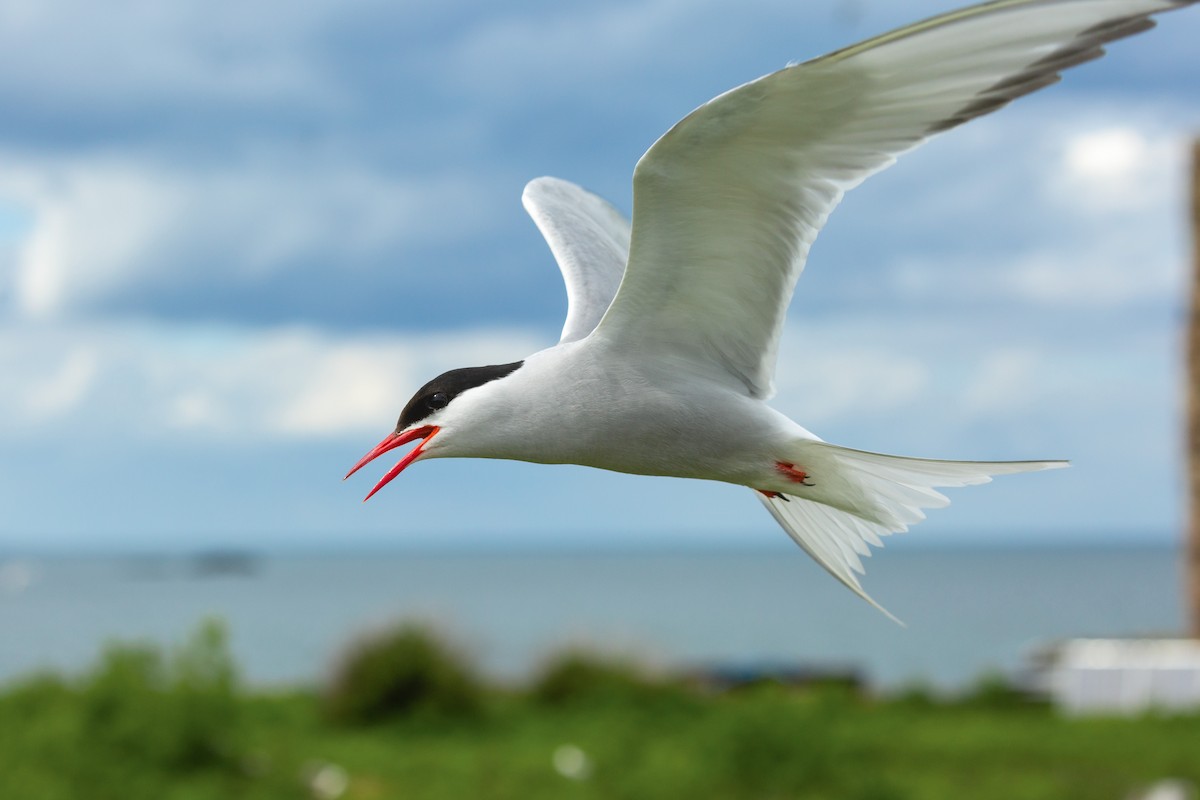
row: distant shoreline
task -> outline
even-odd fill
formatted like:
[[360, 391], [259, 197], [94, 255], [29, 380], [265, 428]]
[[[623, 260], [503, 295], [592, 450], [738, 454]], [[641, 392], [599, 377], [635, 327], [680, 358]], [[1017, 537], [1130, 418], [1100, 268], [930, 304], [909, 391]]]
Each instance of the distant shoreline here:
[[[765, 537], [754, 535], [754, 541], [738, 544], [727, 542], [665, 543], [661, 541], [636, 542], [624, 541], [605, 543], [601, 535], [588, 542], [582, 536], [569, 542], [521, 541], [468, 545], [407, 544], [402, 541], [383, 543], [349, 542], [342, 547], [300, 545], [282, 548], [225, 547], [175, 549], [169, 547], [151, 548], [137, 546], [90, 548], [0, 547], [0, 563], [13, 560], [50, 559], [124, 560], [128, 559], [203, 560], [226, 558], [265, 560], [298, 558], [413, 557], [573, 557], [734, 556], [739, 555], [758, 556], [795, 551], [795, 546], [785, 539], [778, 542], [757, 541]], [[902, 534], [887, 538], [884, 547], [872, 552], [899, 555], [1005, 552], [1061, 552], [1182, 551], [1183, 540], [1173, 541], [1135, 537], [1088, 542], [1075, 539], [1023, 537], [1017, 540], [1005, 541], [990, 537], [982, 541], [967, 536], [960, 540], [923, 541], [919, 534]]]

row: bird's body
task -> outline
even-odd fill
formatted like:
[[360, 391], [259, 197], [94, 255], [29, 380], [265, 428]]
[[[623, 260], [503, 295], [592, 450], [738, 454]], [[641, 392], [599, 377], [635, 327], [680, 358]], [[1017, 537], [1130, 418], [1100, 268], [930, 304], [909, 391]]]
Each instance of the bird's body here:
[[709, 479], [773, 489], [777, 482], [773, 474], [772, 447], [815, 437], [766, 404], [699, 373], [681, 371], [678, 361], [654, 352], [639, 360], [616, 355], [602, 337], [590, 337], [537, 352], [489, 391], [464, 393], [455, 403], [464, 403], [457, 436], [432, 439], [424, 451], [430, 456], [498, 458], [550, 464], [577, 464], [627, 473]]
[[1190, 4], [1195, 0], [997, 0], [907, 27], [815, 60], [791, 66], [721, 95], [681, 120], [645, 153], [635, 170], [633, 224], [600, 198], [566, 181], [543, 177], [528, 184], [522, 200], [550, 246], [566, 281], [569, 311], [559, 343], [515, 363], [448, 371], [419, 390], [404, 409], [395, 430], [350, 471], [403, 444], [421, 440], [373, 489], [372, 494], [421, 457], [475, 457], [583, 465], [629, 473], [715, 480], [750, 487], [791, 537], [833, 575], [871, 603], [855, 577], [870, 546], [924, 518], [923, 510], [949, 503], [936, 488], [985, 483], [991, 476], [1065, 466], [1059, 461], [980, 462], [927, 460], [864, 452], [829, 444], [767, 405], [787, 307], [815, 236], [845, 192], [930, 137], [1057, 81], [1060, 71], [1103, 55], [1103, 44], [1152, 27], [1151, 14]]

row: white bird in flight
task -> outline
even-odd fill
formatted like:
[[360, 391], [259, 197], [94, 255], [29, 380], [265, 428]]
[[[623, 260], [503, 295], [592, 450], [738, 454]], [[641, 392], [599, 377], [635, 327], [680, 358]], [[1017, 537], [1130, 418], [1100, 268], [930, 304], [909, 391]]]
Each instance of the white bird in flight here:
[[714, 98], [678, 122], [641, 157], [633, 173], [633, 225], [604, 200], [567, 181], [545, 177], [529, 182], [521, 200], [547, 241], [565, 279], [569, 310], [559, 343], [515, 363], [451, 370], [421, 387], [403, 409], [395, 429], [350, 470], [350, 474], [392, 449], [420, 440], [375, 486], [368, 498], [410, 465], [426, 458], [471, 457], [582, 465], [628, 473], [714, 480], [748, 486], [795, 542], [843, 584], [886, 614], [860, 587], [861, 555], [950, 501], [935, 489], [987, 483], [992, 476], [1067, 466], [1063, 461], [970, 462], [898, 457], [831, 445], [768, 405], [778, 345], [791, 295], [816, 235], [844, 193], [933, 136], [1058, 81], [1060, 71], [1102, 56], [1105, 43], [1152, 28], [1151, 14], [1189, 5], [1196, 0], [997, 0], [926, 20], [760, 78]]

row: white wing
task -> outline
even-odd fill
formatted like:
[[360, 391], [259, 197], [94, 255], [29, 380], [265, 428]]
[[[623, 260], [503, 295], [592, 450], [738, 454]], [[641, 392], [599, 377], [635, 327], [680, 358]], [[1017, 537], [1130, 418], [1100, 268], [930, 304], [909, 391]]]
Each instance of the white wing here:
[[563, 275], [568, 298], [568, 313], [559, 342], [575, 341], [590, 334], [611, 303], [625, 269], [630, 246], [630, 224], [620, 213], [604, 200], [570, 182], [544, 176], [529, 182], [523, 192], [522, 203], [547, 241]]
[[787, 305], [814, 238], [845, 192], [935, 134], [997, 109], [1016, 98], [1056, 82], [1061, 70], [1103, 55], [1102, 44], [1152, 27], [1151, 14], [1189, 4], [1195, 0], [999, 0], [930, 19], [815, 60], [789, 67], [718, 96], [679, 122], [649, 149], [635, 169], [632, 248], [624, 281], [596, 333], [628, 348], [658, 347], [673, 353], [757, 398], [770, 396], [777, 346]]

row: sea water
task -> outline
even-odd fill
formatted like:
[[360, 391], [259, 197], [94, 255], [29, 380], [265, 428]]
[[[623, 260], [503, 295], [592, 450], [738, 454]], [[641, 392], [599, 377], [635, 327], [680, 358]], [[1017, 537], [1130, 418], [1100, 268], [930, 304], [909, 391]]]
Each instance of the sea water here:
[[876, 687], [893, 688], [917, 681], [943, 690], [963, 687], [988, 671], [1017, 671], [1031, 646], [1061, 637], [1178, 634], [1184, 626], [1178, 550], [1165, 548], [888, 550], [869, 560], [865, 586], [876, 599], [908, 624], [901, 628], [857, 598], [795, 550], [675, 552], [537, 553], [375, 553], [219, 559], [93, 558], [29, 558], [0, 560], [0, 682], [43, 667], [73, 673], [92, 663], [104, 643], [115, 638], [176, 643], [206, 616], [225, 619], [242, 676], [253, 684], [316, 683], [327, 673], [341, 648], [361, 634], [396, 621], [415, 619], [438, 625], [495, 679], [520, 680], [564, 647], [586, 647], [667, 667], [805, 667], [854, 671]]

